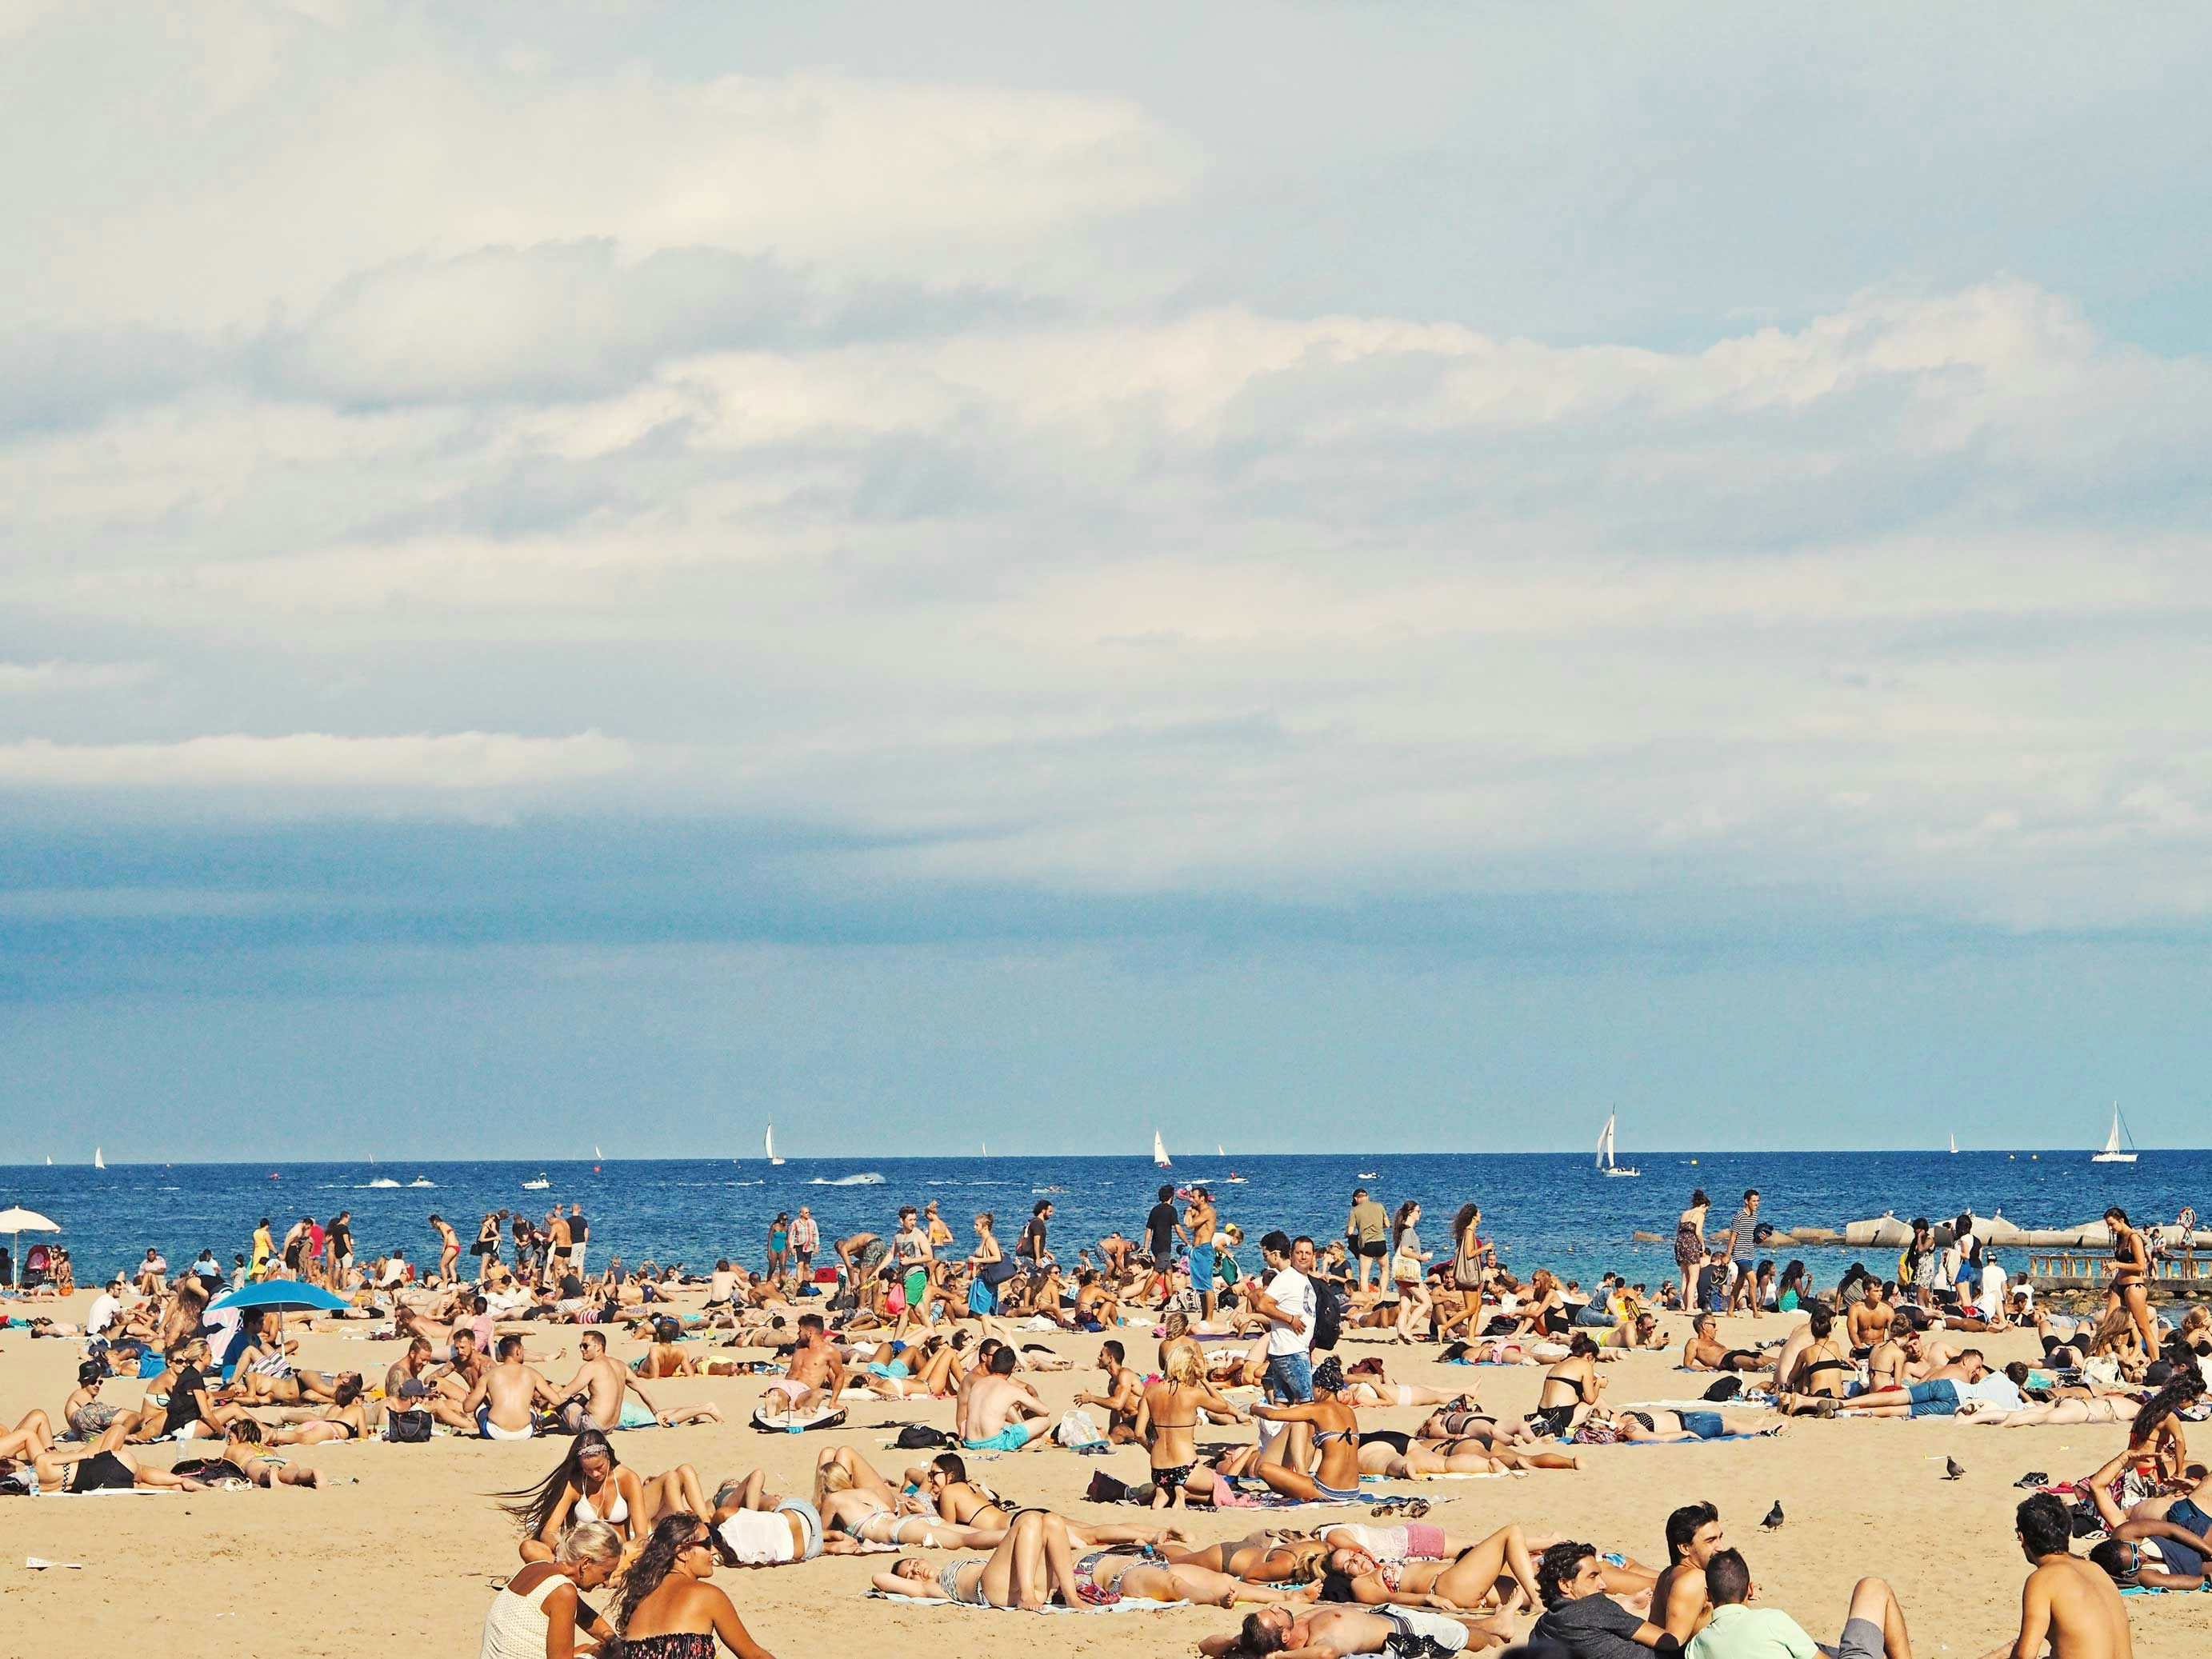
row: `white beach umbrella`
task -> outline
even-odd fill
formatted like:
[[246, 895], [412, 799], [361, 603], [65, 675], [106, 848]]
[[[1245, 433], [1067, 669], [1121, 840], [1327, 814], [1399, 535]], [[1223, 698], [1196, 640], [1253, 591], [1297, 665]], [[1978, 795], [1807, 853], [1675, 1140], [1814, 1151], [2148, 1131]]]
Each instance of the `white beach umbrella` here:
[[61, 1230], [58, 1224], [40, 1213], [20, 1206], [12, 1206], [0, 1212], [0, 1231], [13, 1233], [15, 1239], [15, 1247], [11, 1257], [17, 1282], [20, 1285], [22, 1258], [20, 1240], [21, 1233], [25, 1231], [57, 1232]]

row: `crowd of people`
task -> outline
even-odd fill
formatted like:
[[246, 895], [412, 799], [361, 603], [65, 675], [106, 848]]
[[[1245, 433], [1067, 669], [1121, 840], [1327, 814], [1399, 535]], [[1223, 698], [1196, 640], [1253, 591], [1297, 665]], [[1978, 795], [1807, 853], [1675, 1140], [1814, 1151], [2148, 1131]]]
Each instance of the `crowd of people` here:
[[[321, 1486], [325, 1478], [289, 1449], [445, 1432], [503, 1441], [561, 1437], [563, 1449], [543, 1480], [507, 1496], [520, 1565], [487, 1613], [483, 1652], [495, 1659], [602, 1650], [647, 1656], [761, 1653], [714, 1574], [884, 1550], [871, 1584], [880, 1597], [1021, 1609], [1177, 1601], [1244, 1610], [1206, 1653], [1424, 1656], [1512, 1644], [1585, 1659], [1689, 1648], [1705, 1659], [1812, 1654], [1814, 1640], [1787, 1611], [1753, 1603], [1750, 1569], [1710, 1503], [1676, 1509], [1655, 1566], [1613, 1540], [1565, 1539], [1513, 1522], [1461, 1539], [1427, 1521], [1424, 1500], [1366, 1492], [1362, 1481], [1585, 1472], [1595, 1444], [1772, 1437], [1802, 1416], [1953, 1416], [1994, 1425], [2124, 1424], [2124, 1444], [2092, 1474], [2022, 1502], [2014, 1522], [2030, 1574], [2016, 1652], [2106, 1656], [2129, 1650], [2116, 1591], [2205, 1586], [2212, 1492], [2185, 1437], [2212, 1370], [2212, 1315], [2164, 1321], [2148, 1306], [2147, 1241], [2113, 1211], [2114, 1273], [2104, 1310], [2075, 1324], [2052, 1318], [2020, 1284], [1990, 1291], [1990, 1256], [1967, 1217], [1941, 1229], [1920, 1224], [1890, 1273], [1854, 1261], [1832, 1286], [1763, 1259], [1755, 1191], [1716, 1238], [1699, 1192], [1678, 1224], [1679, 1285], [1511, 1272], [1468, 1203], [1431, 1247], [1419, 1205], [1353, 1192], [1340, 1236], [1245, 1235], [1204, 1186], [1163, 1187], [1141, 1224], [1063, 1251], [1050, 1198], [1035, 1202], [1008, 1249], [987, 1211], [963, 1249], [933, 1202], [824, 1243], [809, 1207], [777, 1218], [760, 1266], [587, 1267], [588, 1224], [573, 1205], [537, 1223], [501, 1210], [484, 1214], [471, 1242], [433, 1214], [435, 1266], [356, 1258], [349, 1215], [259, 1230], [227, 1271], [209, 1249], [174, 1273], [156, 1249], [104, 1287], [81, 1325], [36, 1329], [83, 1344], [76, 1389], [0, 1431], [0, 1492]], [[951, 1431], [913, 1430], [926, 1462], [885, 1470], [851, 1444], [823, 1444], [806, 1490], [780, 1492], [763, 1468], [712, 1481], [685, 1461], [648, 1474], [617, 1455], [620, 1431], [720, 1419], [714, 1403], [657, 1398], [662, 1378], [764, 1373], [755, 1421], [798, 1429], [833, 1423], [854, 1397], [949, 1401]], [[1146, 1454], [1141, 1482], [1095, 1471], [1086, 1493], [1150, 1514], [1107, 1523], [1002, 1498], [966, 1460], [1131, 1446]], [[278, 1316], [224, 1306], [226, 1291], [295, 1281], [330, 1291], [337, 1319], [405, 1342], [381, 1376], [307, 1367]], [[1454, 1358], [1540, 1366], [1535, 1405], [1520, 1414], [1486, 1409], [1476, 1393], [1393, 1378], [1388, 1356], [1409, 1344]], [[1910, 1659], [1905, 1611], [1887, 1583], [1865, 1578], [1837, 1617], [1838, 1654]], [[1705, 1389], [1705, 1403], [1613, 1405], [1604, 1367], [1632, 1350], [1662, 1351]], [[1371, 1506], [1370, 1519], [1194, 1542], [1190, 1518], [1285, 1504]], [[1055, 1412], [1035, 1379], [1079, 1363], [1025, 1334], [1093, 1334], [1095, 1379]], [[2033, 1328], [2044, 1358], [1993, 1368], [1970, 1335]], [[1727, 1313], [1783, 1315], [1779, 1334], [1731, 1346], [1717, 1322]], [[1363, 1412], [1418, 1410], [1404, 1429], [1362, 1424]], [[611, 1335], [642, 1344], [627, 1364], [610, 1354]], [[197, 1442], [166, 1466], [148, 1446]], [[135, 1374], [137, 1404], [112, 1397]]]

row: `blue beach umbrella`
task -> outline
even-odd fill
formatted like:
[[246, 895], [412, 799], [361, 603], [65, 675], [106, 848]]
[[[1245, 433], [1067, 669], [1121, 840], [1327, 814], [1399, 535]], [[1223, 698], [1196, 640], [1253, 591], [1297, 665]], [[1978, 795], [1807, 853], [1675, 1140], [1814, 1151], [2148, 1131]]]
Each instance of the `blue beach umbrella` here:
[[253, 1310], [273, 1310], [281, 1314], [290, 1312], [343, 1311], [352, 1305], [344, 1298], [321, 1287], [301, 1281], [266, 1280], [227, 1292], [209, 1304], [209, 1312], [234, 1309], [242, 1311]]
[[[349, 1309], [351, 1304], [344, 1298], [319, 1286], [299, 1281], [266, 1279], [226, 1293], [209, 1304], [208, 1313], [236, 1310], [240, 1315], [248, 1310], [276, 1311], [279, 1316], [279, 1338], [282, 1341], [283, 1316], [289, 1312], [338, 1311]], [[225, 1373], [228, 1377], [231, 1358], [224, 1355]]]

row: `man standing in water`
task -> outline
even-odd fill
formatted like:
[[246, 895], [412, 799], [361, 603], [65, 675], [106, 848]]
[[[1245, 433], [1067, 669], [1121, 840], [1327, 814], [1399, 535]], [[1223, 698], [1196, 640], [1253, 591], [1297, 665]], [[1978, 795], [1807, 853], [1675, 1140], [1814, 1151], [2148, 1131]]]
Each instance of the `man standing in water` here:
[[2020, 1634], [1986, 1655], [1986, 1659], [2041, 1659], [2047, 1645], [2052, 1659], [2131, 1659], [2132, 1647], [2127, 1611], [2112, 1579], [2099, 1567], [2070, 1554], [2071, 1528], [2065, 1506], [2054, 1495], [2040, 1493], [2022, 1502], [2016, 1510], [2016, 1534], [2023, 1553], [2033, 1568], [2022, 1589]]
[[1207, 1188], [1198, 1186], [1192, 1188], [1182, 1217], [1182, 1231], [1189, 1245], [1190, 1281], [1200, 1300], [1200, 1319], [1210, 1322], [1214, 1316], [1216, 1301], [1213, 1238], [1218, 1218]]

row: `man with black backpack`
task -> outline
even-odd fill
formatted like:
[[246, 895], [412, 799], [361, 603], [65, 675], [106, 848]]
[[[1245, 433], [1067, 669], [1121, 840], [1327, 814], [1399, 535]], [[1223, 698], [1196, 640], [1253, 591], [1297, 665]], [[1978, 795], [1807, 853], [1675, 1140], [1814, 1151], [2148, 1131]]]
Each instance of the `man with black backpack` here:
[[1261, 1248], [1270, 1275], [1265, 1285], [1252, 1291], [1251, 1308], [1268, 1322], [1267, 1353], [1264, 1384], [1268, 1399], [1278, 1403], [1310, 1404], [1312, 1395], [1310, 1351], [1317, 1336], [1318, 1302], [1313, 1272], [1316, 1253], [1311, 1238], [1301, 1236], [1295, 1243], [1278, 1229], [1263, 1237]]

